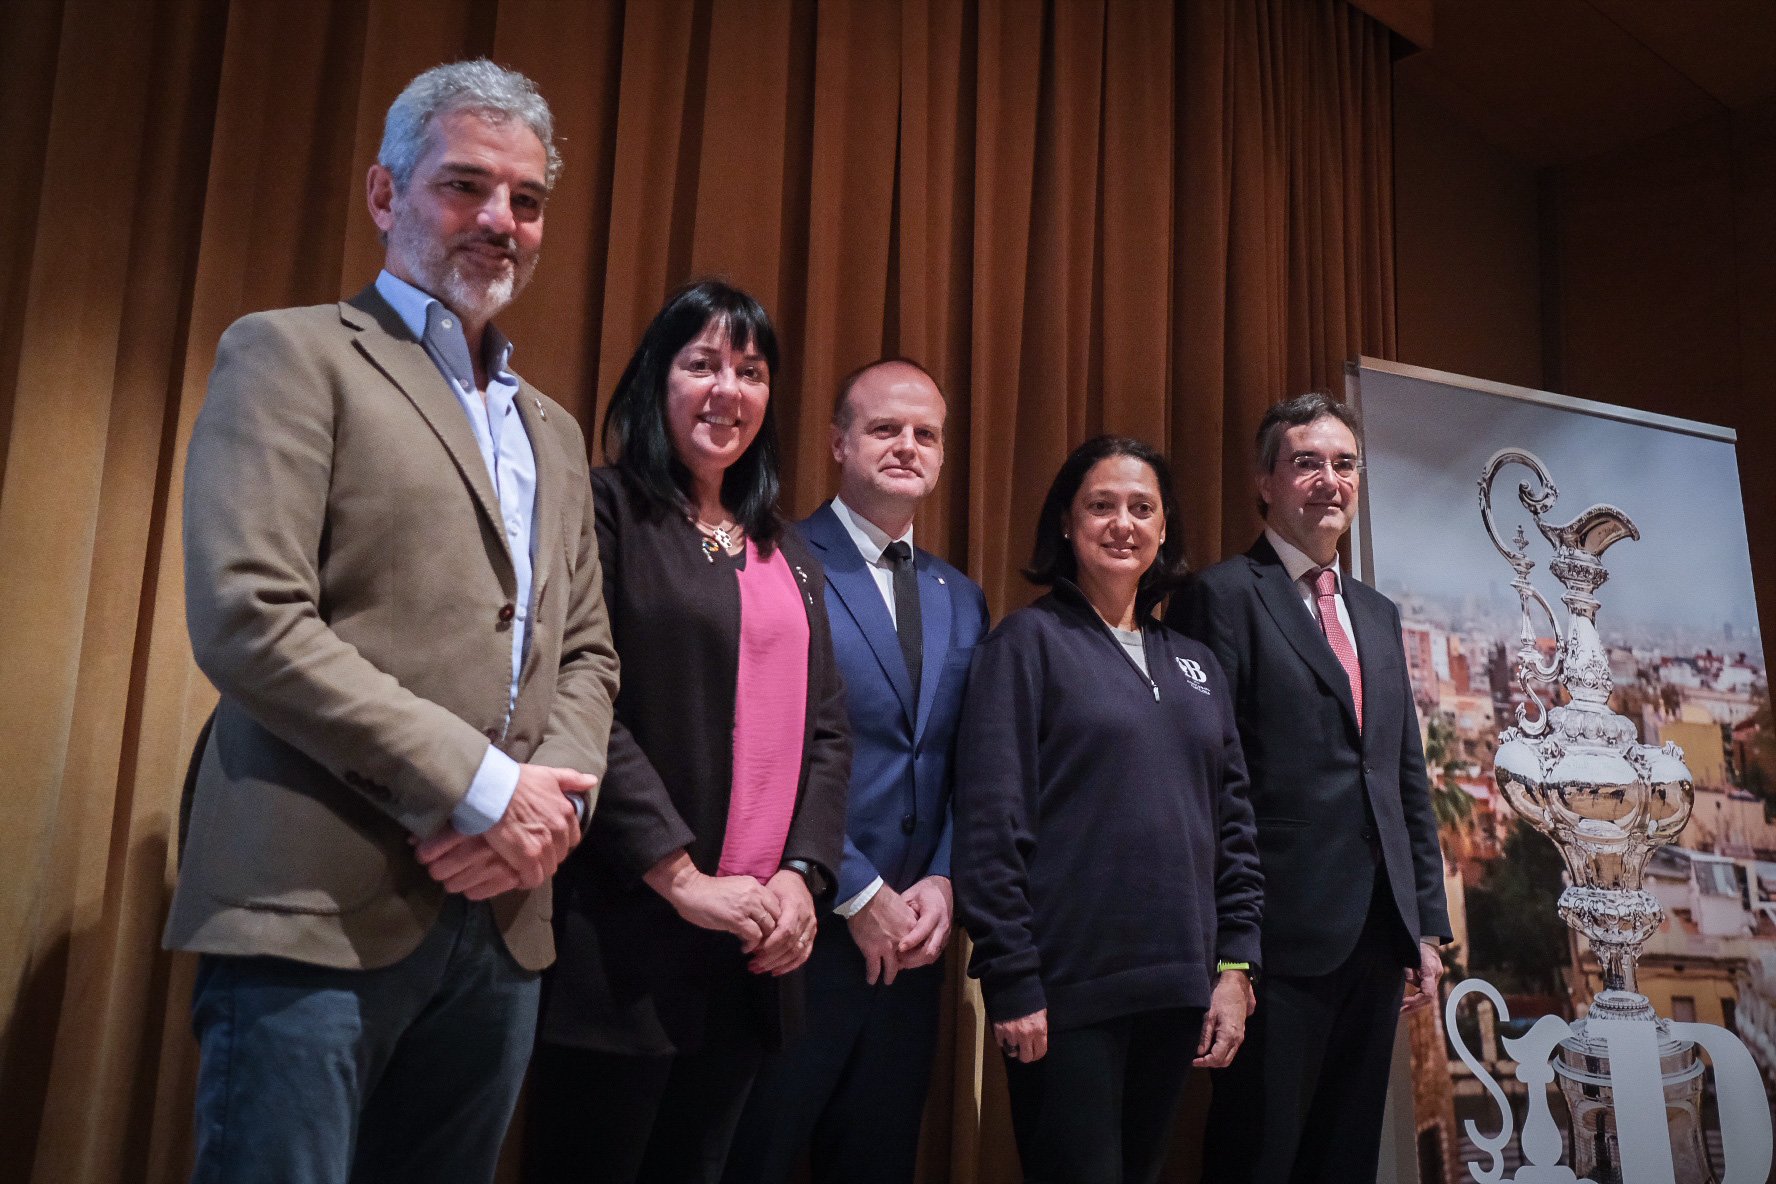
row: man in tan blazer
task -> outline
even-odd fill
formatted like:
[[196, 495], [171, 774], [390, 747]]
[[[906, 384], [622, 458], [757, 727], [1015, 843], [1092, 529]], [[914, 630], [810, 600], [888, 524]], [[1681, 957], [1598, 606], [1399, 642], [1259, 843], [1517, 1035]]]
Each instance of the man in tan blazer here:
[[367, 201], [388, 249], [383, 274], [349, 302], [249, 315], [225, 333], [187, 459], [184, 511], [188, 624], [197, 661], [222, 694], [191, 782], [188, 832], [165, 944], [204, 954], [191, 1008], [201, 1048], [196, 1181], [490, 1181], [533, 1038], [540, 969], [553, 959], [548, 878], [580, 835], [604, 761], [618, 672], [602, 592], [583, 437], [573, 418], [509, 370], [510, 344], [490, 321], [529, 280], [541, 243], [544, 204], [558, 168], [549, 109], [528, 79], [484, 61], [442, 66], [418, 76], [391, 106]]

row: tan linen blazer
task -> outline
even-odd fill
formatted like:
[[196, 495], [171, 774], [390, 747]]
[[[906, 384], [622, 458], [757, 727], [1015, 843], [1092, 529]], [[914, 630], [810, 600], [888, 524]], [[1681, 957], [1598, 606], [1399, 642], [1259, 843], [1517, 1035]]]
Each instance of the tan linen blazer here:
[[[386, 967], [412, 952], [436, 917], [444, 895], [413, 856], [410, 840], [446, 826], [492, 741], [515, 759], [603, 774], [618, 671], [603, 595], [583, 437], [572, 415], [525, 383], [517, 401], [537, 460], [531, 619], [518, 693], [508, 724], [515, 581], [492, 484], [461, 406], [429, 355], [372, 287], [345, 303], [251, 314], [225, 332], [189, 449], [183, 496], [187, 622], [197, 662], [222, 695], [190, 787], [188, 834], [164, 942], [168, 948], [234, 955], [268, 954], [340, 968]], [[549, 885], [496, 898], [493, 909], [512, 957], [533, 970], [553, 960]]]

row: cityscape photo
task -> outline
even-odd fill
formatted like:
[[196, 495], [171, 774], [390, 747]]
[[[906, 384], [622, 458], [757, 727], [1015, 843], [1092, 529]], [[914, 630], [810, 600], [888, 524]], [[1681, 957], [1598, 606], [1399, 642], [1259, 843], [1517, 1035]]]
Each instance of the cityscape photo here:
[[[1515, 673], [1524, 620], [1510, 570], [1481, 523], [1478, 482], [1490, 457], [1502, 447], [1523, 448], [1543, 460], [1559, 494], [1549, 522], [1566, 521], [1599, 502], [1621, 509], [1640, 531], [1609, 549], [1596, 624], [1609, 655], [1615, 711], [1635, 722], [1642, 744], [1677, 743], [1695, 780], [1695, 806], [1687, 828], [1651, 860], [1644, 880], [1667, 914], [1639, 960], [1639, 987], [1660, 1017], [1725, 1026], [1749, 1046], [1769, 1089], [1776, 1078], [1776, 743], [1733, 443], [1710, 429], [1404, 367], [1364, 366], [1357, 374], [1368, 461], [1357, 573], [1397, 602], [1439, 824], [1455, 940], [1446, 987], [1479, 976], [1503, 992], [1512, 1017], [1502, 1033], [1489, 1005], [1464, 1005], [1460, 1035], [1524, 1114], [1525, 1098], [1499, 1043], [1545, 1013], [1576, 1020], [1603, 984], [1597, 960], [1554, 912], [1566, 871], [1554, 844], [1512, 814], [1493, 782], [1492, 752], [1527, 700]], [[1441, 1015], [1426, 1012], [1410, 1024], [1421, 1180], [1468, 1180], [1465, 1162], [1484, 1158], [1464, 1137], [1467, 1118], [1488, 1134], [1498, 1129], [1496, 1105], [1451, 1050]], [[1565, 629], [1562, 587], [1546, 570], [1552, 552], [1517, 499], [1518, 481], [1536, 482], [1528, 469], [1512, 465], [1493, 484], [1492, 503], [1501, 537], [1522, 527], [1537, 565], [1531, 577]], [[1558, 642], [1539, 611], [1530, 624], [1537, 650], [1551, 658]], [[1552, 1110], [1560, 1122], [1568, 1117], [1556, 1090]], [[1515, 1170], [1520, 1148], [1512, 1142], [1506, 1165]]]

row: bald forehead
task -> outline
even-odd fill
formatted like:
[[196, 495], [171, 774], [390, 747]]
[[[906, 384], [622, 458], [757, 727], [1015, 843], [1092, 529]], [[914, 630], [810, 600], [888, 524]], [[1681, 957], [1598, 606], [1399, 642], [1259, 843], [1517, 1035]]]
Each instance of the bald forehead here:
[[941, 401], [944, 397], [933, 380], [920, 368], [907, 362], [895, 360], [882, 362], [868, 368], [859, 375], [852, 388], [853, 394], [867, 389], [872, 392], [902, 388], [905, 393], [927, 393]]
[[835, 421], [848, 421], [858, 417], [871, 418], [892, 407], [903, 413], [916, 412], [921, 418], [932, 419], [940, 426], [946, 414], [946, 400], [933, 379], [918, 366], [899, 360], [890, 360], [875, 364], [861, 371], [849, 385], [835, 417]]

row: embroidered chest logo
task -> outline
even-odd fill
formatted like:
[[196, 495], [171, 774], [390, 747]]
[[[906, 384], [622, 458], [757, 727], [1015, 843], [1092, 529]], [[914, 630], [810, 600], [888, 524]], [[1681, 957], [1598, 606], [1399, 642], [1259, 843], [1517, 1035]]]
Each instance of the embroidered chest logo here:
[[1207, 684], [1207, 674], [1196, 660], [1179, 657], [1175, 657], [1175, 661], [1183, 674], [1189, 679], [1192, 689], [1206, 695], [1212, 694]]

